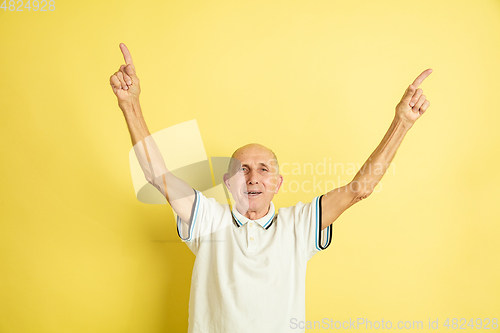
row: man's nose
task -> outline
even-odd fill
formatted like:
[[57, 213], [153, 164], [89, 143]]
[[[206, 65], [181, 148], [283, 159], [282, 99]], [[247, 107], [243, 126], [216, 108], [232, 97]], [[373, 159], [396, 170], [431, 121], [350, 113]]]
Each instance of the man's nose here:
[[258, 173], [254, 171], [249, 171], [247, 175], [247, 180], [246, 180], [248, 185], [254, 185], [259, 183], [258, 177]]

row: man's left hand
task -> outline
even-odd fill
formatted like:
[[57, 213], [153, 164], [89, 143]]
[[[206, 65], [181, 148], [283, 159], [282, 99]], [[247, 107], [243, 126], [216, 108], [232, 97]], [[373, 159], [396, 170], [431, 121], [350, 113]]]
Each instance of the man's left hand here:
[[396, 107], [396, 117], [400, 117], [411, 125], [413, 125], [417, 119], [421, 117], [426, 111], [430, 104], [429, 100], [427, 100], [425, 95], [423, 95], [423, 90], [418, 86], [432, 73], [432, 69], [428, 69], [423, 71], [406, 90], [401, 100]]

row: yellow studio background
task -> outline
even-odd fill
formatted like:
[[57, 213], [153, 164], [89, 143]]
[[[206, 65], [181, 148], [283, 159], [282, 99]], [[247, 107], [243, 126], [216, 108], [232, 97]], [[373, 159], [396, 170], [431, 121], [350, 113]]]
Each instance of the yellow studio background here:
[[[306, 290], [307, 321], [350, 321], [362, 318], [372, 321], [423, 321], [422, 331], [445, 332], [452, 330], [452, 319], [500, 318], [499, 166], [500, 1], [332, 1], [55, 1], [55, 11], [9, 11], [9, 2], [0, 11], [0, 94], [2, 153], [1, 173], [0, 290], [0, 332], [183, 332], [187, 331], [189, 289], [194, 256], [177, 235], [172, 211], [169, 206], [143, 204], [135, 198], [128, 158], [132, 145], [125, 122], [108, 80], [124, 61], [118, 45], [123, 41], [130, 50], [142, 85], [141, 105], [151, 133], [195, 118], [208, 156], [229, 156], [238, 146], [255, 141], [274, 149], [281, 163], [288, 163], [283, 190], [274, 200], [277, 208], [311, 200], [330, 184], [350, 181], [356, 172], [349, 165], [362, 165], [380, 141], [391, 123], [395, 108], [407, 86], [427, 67], [435, 70], [421, 86], [432, 105], [406, 136], [389, 170], [371, 197], [349, 209], [336, 221], [332, 245], [309, 261]], [[332, 174], [293, 169], [308, 164], [332, 163]], [[439, 329], [428, 329], [428, 322], [438, 319]], [[324, 186], [313, 188], [313, 179]], [[442, 326], [449, 317], [450, 329]]]

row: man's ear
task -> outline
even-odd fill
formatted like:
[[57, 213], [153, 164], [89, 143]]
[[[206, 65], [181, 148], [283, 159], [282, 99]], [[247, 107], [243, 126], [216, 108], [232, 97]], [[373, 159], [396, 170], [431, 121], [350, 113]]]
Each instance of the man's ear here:
[[277, 194], [283, 182], [283, 180], [284, 180], [282, 175], [278, 175], [277, 180], [277, 186], [275, 192], [275, 194]]
[[230, 178], [228, 173], [225, 173], [223, 176], [223, 180], [225, 184], [228, 189], [230, 188], [230, 184], [229, 179]]

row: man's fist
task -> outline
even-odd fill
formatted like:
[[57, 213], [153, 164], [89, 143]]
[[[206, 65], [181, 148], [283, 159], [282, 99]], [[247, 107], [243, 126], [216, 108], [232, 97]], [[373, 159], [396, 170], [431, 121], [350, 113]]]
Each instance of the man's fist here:
[[423, 71], [406, 90], [401, 100], [396, 107], [396, 116], [400, 117], [407, 122], [412, 125], [417, 119], [425, 113], [430, 104], [429, 100], [427, 100], [425, 95], [423, 95], [423, 90], [418, 86], [432, 73], [432, 69], [428, 69]]
[[124, 108], [131, 106], [133, 102], [138, 102], [140, 91], [139, 79], [136, 74], [131, 55], [125, 44], [120, 43], [120, 48], [126, 64], [120, 66], [119, 70], [110, 77], [110, 84], [114, 92], [118, 99], [118, 103], [121, 109], [125, 112]]

